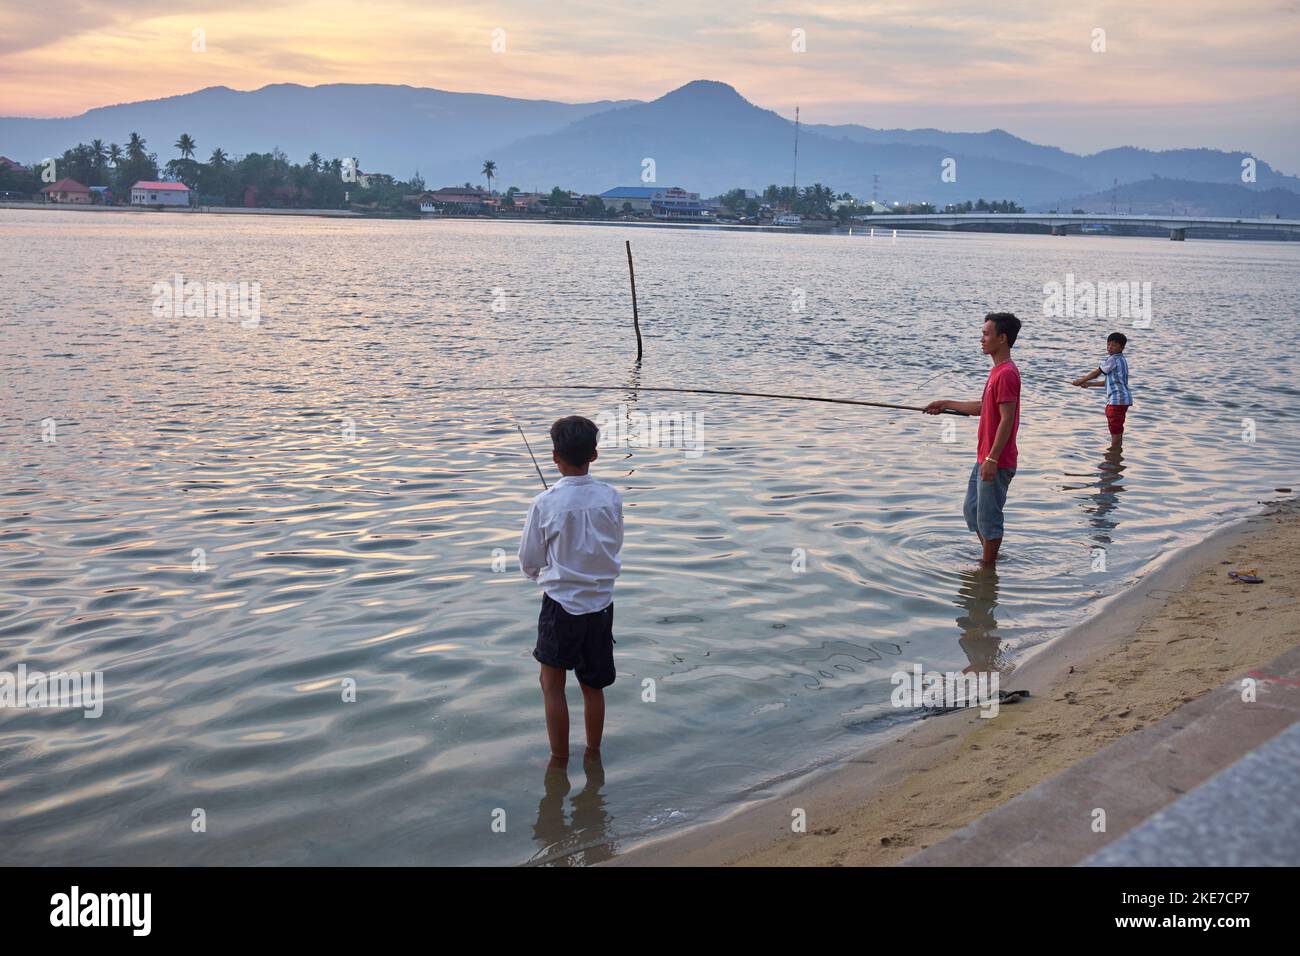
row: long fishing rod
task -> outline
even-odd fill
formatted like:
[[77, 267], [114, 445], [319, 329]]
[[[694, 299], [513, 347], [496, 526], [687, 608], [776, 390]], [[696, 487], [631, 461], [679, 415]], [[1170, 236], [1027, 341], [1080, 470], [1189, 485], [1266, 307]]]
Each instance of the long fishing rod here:
[[549, 490], [548, 486], [543, 475], [526, 436], [522, 428], [516, 420], [515, 424], [525, 444], [532, 461], [545, 490]]
[[[860, 400], [827, 397], [712, 389], [610, 385], [503, 385], [499, 386], [446, 386], [446, 390], [492, 391], [553, 390], [626, 391], [680, 393], [764, 398], [818, 402], [924, 412], [925, 407]], [[967, 413], [944, 408], [943, 414], [967, 416]]]

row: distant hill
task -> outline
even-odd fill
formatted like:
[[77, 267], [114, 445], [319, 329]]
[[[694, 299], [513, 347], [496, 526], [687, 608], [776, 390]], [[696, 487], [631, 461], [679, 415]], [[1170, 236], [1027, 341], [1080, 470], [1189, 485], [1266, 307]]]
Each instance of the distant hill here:
[[[1249, 154], [1240, 151], [1230, 152], [1204, 148], [1154, 151], [1132, 147], [1115, 148], [1088, 155], [1078, 155], [1050, 146], [1034, 144], [1000, 129], [978, 133], [954, 133], [931, 129], [874, 129], [854, 125], [822, 126], [809, 127], [822, 134], [870, 144], [899, 143], [932, 146], [947, 150], [949, 155], [963, 154], [1043, 167], [1085, 181], [1098, 190], [1111, 187], [1116, 178], [1122, 183], [1146, 179], [1155, 174], [1165, 178], [1241, 185], [1242, 162]], [[1278, 187], [1300, 192], [1300, 177], [1279, 173], [1263, 160], [1256, 157], [1256, 182], [1246, 188], [1264, 190]]]
[[277, 146], [299, 163], [314, 151], [327, 158], [356, 156], [363, 171], [386, 172], [405, 180], [418, 168], [429, 183], [478, 181], [482, 163], [497, 148], [522, 137], [552, 131], [592, 113], [620, 106], [628, 100], [573, 104], [382, 84], [333, 84], [311, 87], [280, 83], [245, 93], [220, 86], [162, 99], [98, 108], [72, 118], [48, 119], [0, 118], [0, 155], [30, 163], [96, 138], [125, 145], [130, 132], [139, 132], [163, 162], [177, 155], [172, 145], [181, 133], [189, 133], [198, 143], [197, 159], [204, 160], [217, 145], [230, 154], [266, 152]]
[[[314, 151], [326, 158], [356, 156], [365, 172], [385, 172], [406, 180], [417, 168], [431, 186], [478, 182], [484, 159], [497, 161], [498, 185], [547, 190], [556, 185], [596, 193], [617, 185], [640, 185], [643, 158], [655, 160], [657, 184], [682, 186], [711, 196], [736, 187], [760, 190], [770, 184], [788, 185], [792, 180], [794, 125], [789, 118], [752, 104], [728, 84], [698, 79], [649, 102], [625, 100], [572, 104], [382, 84], [274, 85], [245, 93], [219, 86], [163, 99], [106, 107], [65, 119], [0, 118], [0, 153], [29, 163], [94, 138], [124, 144], [130, 132], [139, 132], [163, 162], [177, 155], [172, 145], [182, 132], [196, 138], [200, 161], [217, 145], [233, 155], [279, 147], [298, 162]], [[1247, 188], [1240, 183], [1242, 153], [1205, 149], [1151, 151], [1128, 146], [1085, 156], [1029, 142], [1003, 130], [958, 134], [934, 129], [876, 129], [850, 124], [801, 127], [797, 180], [869, 197], [877, 174], [881, 200], [945, 202], [979, 199], [1015, 199], [1030, 209], [1082, 202], [1060, 198], [1108, 194], [1113, 181], [1144, 183], [1152, 177], [1223, 185], [1216, 208], [1241, 202], [1230, 189], [1259, 194], [1279, 187], [1300, 194], [1300, 177], [1282, 175], [1257, 158], [1257, 183]], [[941, 181], [941, 165], [947, 157], [956, 160], [956, 182]]]
[[[1300, 219], [1300, 193], [1277, 187], [1264, 190], [1249, 189], [1242, 185], [1193, 181], [1155, 177], [1119, 186], [1115, 194], [1117, 211], [1122, 214], [1175, 214], [1182, 215], [1245, 218], [1278, 216], [1282, 218]], [[1049, 206], [1064, 213], [1079, 208], [1091, 213], [1109, 213], [1112, 208], [1112, 190], [1106, 190], [1062, 200]], [[1043, 205], [1038, 211], [1048, 209], [1049, 205]]]
[[[580, 188], [602, 190], [615, 185], [639, 185], [643, 158], [655, 160], [657, 184], [682, 186], [710, 195], [736, 187], [761, 189], [770, 184], [789, 185], [793, 176], [794, 122], [749, 102], [728, 84], [696, 80], [653, 101], [593, 114], [552, 133], [522, 139], [497, 153], [504, 181], [526, 187], [570, 183]], [[879, 174], [881, 197], [902, 200], [960, 201], [969, 198], [1025, 198], [1038, 201], [1089, 188], [1088, 181], [1042, 167], [959, 153], [933, 146], [894, 143], [866, 144], [803, 128], [799, 139], [798, 184], [821, 184], [860, 196], [870, 196], [873, 174]], [[940, 182], [941, 162], [950, 155], [957, 159], [957, 183]]]

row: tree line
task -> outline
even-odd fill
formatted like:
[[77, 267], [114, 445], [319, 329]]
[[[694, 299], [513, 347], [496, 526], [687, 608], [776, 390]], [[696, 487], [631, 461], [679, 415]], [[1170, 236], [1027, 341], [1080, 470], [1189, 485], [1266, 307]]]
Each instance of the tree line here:
[[140, 134], [132, 132], [125, 146], [96, 139], [73, 147], [54, 159], [53, 179], [43, 179], [44, 162], [22, 169], [0, 169], [0, 190], [36, 194], [52, 182], [70, 177], [85, 186], [108, 187], [117, 202], [127, 202], [134, 183], [164, 179], [183, 183], [193, 191], [199, 204], [242, 206], [248, 189], [253, 189], [256, 205], [325, 208], [345, 208], [349, 203], [384, 208], [397, 208], [406, 194], [425, 189], [418, 172], [405, 182], [377, 176], [366, 189], [357, 181], [348, 181], [352, 172], [361, 173], [354, 160], [326, 159], [314, 151], [303, 164], [292, 163], [281, 149], [233, 157], [220, 147], [213, 148], [206, 162], [194, 159], [199, 145], [189, 134], [182, 134], [174, 145], [180, 155], [162, 164]]
[[[55, 159], [54, 179], [42, 179], [43, 164], [23, 169], [0, 169], [0, 190], [34, 194], [53, 181], [69, 177], [87, 186], [107, 186], [116, 202], [128, 202], [131, 187], [137, 182], [164, 178], [188, 185], [199, 204], [243, 206], [250, 189], [253, 204], [260, 206], [309, 208], [345, 208], [352, 206], [392, 212], [404, 210], [406, 196], [424, 191], [425, 183], [418, 171], [405, 181], [373, 175], [364, 189], [356, 159], [326, 158], [314, 151], [303, 164], [292, 163], [281, 149], [232, 157], [219, 147], [213, 148], [206, 162], [195, 159], [199, 144], [188, 134], [181, 134], [174, 146], [179, 155], [161, 165], [141, 134], [132, 131], [125, 146], [96, 139], [74, 146]], [[745, 190], [734, 189], [720, 196], [720, 205], [737, 214], [757, 219], [764, 207], [787, 210], [810, 219], [834, 219], [842, 223], [871, 213], [871, 206], [819, 183], [800, 188], [771, 184], [758, 196], [747, 196]], [[630, 203], [621, 210], [606, 209], [600, 198], [590, 195], [575, 203], [568, 191], [556, 186], [545, 204], [550, 211], [601, 219], [631, 212]], [[925, 202], [892, 207], [890, 213], [1025, 212], [1011, 200], [979, 200], [937, 207]], [[481, 170], [491, 195], [492, 179], [498, 175], [496, 163], [488, 159]], [[500, 200], [501, 210], [512, 210], [519, 188], [511, 186]]]
[[[744, 189], [732, 189], [720, 196], [720, 204], [738, 215], [757, 218], [764, 206], [774, 209], [783, 209], [810, 219], [833, 219], [843, 223], [851, 219], [872, 214], [871, 203], [857, 199], [847, 192], [836, 194], [832, 188], [817, 183], [803, 187], [769, 185], [760, 196], [747, 196]], [[1024, 209], [1012, 200], [980, 200], [949, 204], [940, 209], [929, 203], [911, 203], [890, 208], [889, 214], [958, 213], [983, 212], [1006, 213], [1024, 213]]]

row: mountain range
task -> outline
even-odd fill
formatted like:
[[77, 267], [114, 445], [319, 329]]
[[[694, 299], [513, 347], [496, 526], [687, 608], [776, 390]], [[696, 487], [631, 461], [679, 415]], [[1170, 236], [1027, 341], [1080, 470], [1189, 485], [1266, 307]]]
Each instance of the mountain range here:
[[[641, 185], [645, 159], [653, 160], [655, 184], [678, 185], [711, 196], [736, 187], [760, 190], [770, 184], [788, 185], [795, 175], [793, 119], [755, 105], [726, 83], [698, 79], [651, 101], [609, 100], [575, 104], [382, 84], [271, 85], [250, 92], [214, 87], [178, 96], [93, 109], [73, 118], [0, 118], [0, 154], [29, 163], [93, 139], [124, 143], [130, 132], [139, 132], [162, 160], [173, 158], [175, 138], [186, 132], [198, 142], [200, 160], [216, 145], [235, 155], [278, 147], [299, 163], [314, 151], [326, 158], [356, 156], [363, 171], [389, 173], [402, 180], [418, 170], [430, 186], [477, 182], [484, 159], [496, 161], [499, 185], [548, 190], [554, 185], [596, 193], [618, 185]], [[1112, 187], [1143, 182], [1143, 201], [1159, 206], [1189, 195], [1188, 182], [1197, 184], [1198, 205], [1215, 215], [1239, 215], [1245, 194], [1256, 191], [1269, 212], [1271, 189], [1300, 193], [1300, 177], [1282, 174], [1255, 156], [1255, 182], [1242, 184], [1244, 153], [1198, 148], [1154, 151], [1128, 146], [1084, 155], [1030, 142], [1005, 131], [950, 132], [934, 129], [877, 129], [855, 124], [802, 124], [798, 136], [797, 183], [819, 183], [866, 198], [875, 190], [882, 201], [945, 203], [979, 198], [1016, 200], [1033, 211], [1087, 200], [1108, 210]], [[940, 177], [946, 165], [956, 181]]]

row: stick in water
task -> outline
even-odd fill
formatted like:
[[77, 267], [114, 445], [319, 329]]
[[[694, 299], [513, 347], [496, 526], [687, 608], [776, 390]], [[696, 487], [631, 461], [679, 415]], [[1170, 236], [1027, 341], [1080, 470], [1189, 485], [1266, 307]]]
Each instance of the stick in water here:
[[637, 355], [636, 360], [639, 364], [642, 359], [642, 339], [639, 327], [639, 318], [638, 314], [634, 272], [632, 255], [630, 245], [630, 240], [626, 240], [626, 247], [630, 278], [634, 326], [637, 342]]

